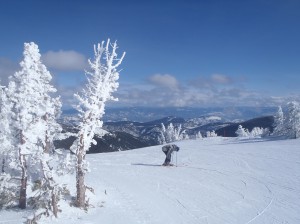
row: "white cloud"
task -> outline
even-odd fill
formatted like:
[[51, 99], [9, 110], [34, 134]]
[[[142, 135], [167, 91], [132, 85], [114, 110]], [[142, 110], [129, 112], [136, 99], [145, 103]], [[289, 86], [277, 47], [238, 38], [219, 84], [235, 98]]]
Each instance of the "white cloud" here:
[[[300, 99], [300, 95], [280, 97], [274, 97], [265, 92], [258, 91], [249, 89], [245, 87], [241, 87], [240, 83], [234, 81], [234, 85], [218, 85], [217, 83], [213, 83], [211, 75], [197, 85], [191, 85], [192, 82], [180, 83], [172, 75], [161, 75], [157, 74], [152, 76], [148, 79], [149, 83], [137, 84], [120, 83], [120, 89], [113, 95], [119, 98], [119, 102], [112, 103], [117, 106], [127, 106], [164, 107], [194, 107], [239, 106], [277, 106], [284, 102], [288, 101], [289, 97], [295, 99]], [[74, 101], [73, 93], [77, 91], [72, 87], [68, 88], [64, 87], [59, 89], [61, 93], [65, 106], [70, 106]], [[228, 82], [221, 79], [217, 82]], [[199, 89], [199, 84], [204, 85]]]
[[223, 85], [231, 85], [235, 83], [233, 79], [229, 76], [221, 74], [212, 74], [210, 77], [200, 76], [190, 82], [191, 85], [195, 87], [201, 88], [212, 89], [217, 89], [218, 85], [222, 84]]
[[174, 76], [167, 74], [161, 75], [163, 74], [156, 74], [151, 76], [147, 79], [153, 84], [161, 87], [165, 87], [173, 90], [177, 90], [179, 88], [179, 84], [177, 80]]
[[[138, 85], [131, 85], [124, 86], [120, 85], [120, 89], [116, 94], [119, 99], [118, 106], [137, 106], [182, 107], [196, 107], [227, 106], [278, 106], [279, 100], [264, 93], [243, 88], [232, 87], [215, 89], [209, 88], [201, 88], [195, 87], [181, 83], [181, 88], [178, 88], [177, 91], [173, 91], [168, 88], [160, 88], [158, 85], [151, 88], [142, 88]], [[286, 96], [283, 100], [284, 101], [288, 100]]]
[[228, 76], [221, 74], [212, 74], [211, 79], [214, 83], [219, 84], [230, 84], [232, 83], [232, 79]]
[[44, 64], [49, 68], [50, 68], [63, 71], [81, 70], [81, 71], [87, 68], [87, 60], [85, 56], [75, 51], [67, 51], [61, 50], [56, 52], [54, 51], [49, 51], [42, 55], [42, 59]]
[[78, 102], [74, 96], [75, 93], [81, 93], [83, 86], [80, 85], [76, 86], [67, 86], [58, 85], [54, 86], [57, 88], [57, 96], [58, 94], [61, 98], [62, 103], [62, 107], [65, 109], [69, 109], [78, 104]]
[[[215, 89], [209, 89], [193, 87], [182, 83], [180, 88], [175, 91], [169, 88], [162, 88], [159, 86], [153, 86], [141, 84], [123, 84], [121, 83], [118, 91], [113, 95], [120, 100], [117, 102], [112, 103], [117, 106], [131, 106], [160, 107], [208, 107], [227, 106], [225, 107], [234, 106], [276, 106], [280, 105], [284, 102], [297, 99], [300, 100], [300, 95], [295, 96], [275, 97], [270, 96], [261, 92], [251, 90], [244, 88], [231, 87]], [[61, 88], [58, 88], [65, 106], [70, 107], [74, 102], [74, 93], [80, 91], [81, 88], [74, 89], [74, 87], [65, 87]]]

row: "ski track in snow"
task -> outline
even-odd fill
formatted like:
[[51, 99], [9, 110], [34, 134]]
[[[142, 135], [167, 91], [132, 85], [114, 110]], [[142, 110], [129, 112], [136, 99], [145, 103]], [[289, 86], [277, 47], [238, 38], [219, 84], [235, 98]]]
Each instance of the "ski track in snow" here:
[[[257, 181], [257, 183], [264, 185], [270, 194], [270, 196], [272, 196], [270, 201], [268, 204], [262, 211], [258, 212], [257, 213], [251, 220], [245, 223], [246, 224], [252, 223], [253, 221], [263, 214], [269, 208], [272, 203], [274, 199], [272, 195], [272, 191], [270, 189], [266, 184], [254, 177], [247, 177]], [[213, 169], [207, 169], [199, 167], [185, 166], [180, 166], [182, 167], [192, 169], [204, 170], [218, 173], [226, 176], [230, 177], [235, 174], [234, 173], [221, 171]], [[244, 164], [242, 165], [246, 164], [245, 168], [246, 166], [249, 170], [250, 168], [250, 167], [247, 162], [243, 161], [244, 160], [238, 160], [238, 162], [234, 162], [239, 165]], [[228, 188], [227, 189], [230, 191], [232, 191], [242, 196], [244, 200], [245, 196], [245, 195], [241, 193]], [[244, 184], [245, 187], [247, 187], [247, 181], [245, 181], [241, 179], [240, 181]], [[179, 203], [186, 209], [178, 200], [177, 199], [178, 203]], [[222, 220], [223, 222], [227, 220]], [[224, 185], [223, 187], [226, 188]], [[242, 161], [242, 164], [241, 162]]]
[[[273, 141], [253, 140], [243, 141], [233, 138], [210, 138], [203, 140], [190, 140], [176, 143], [181, 149], [178, 153], [178, 166], [168, 167], [160, 166], [164, 159], [164, 155], [161, 151], [161, 146], [157, 146], [129, 151], [101, 154], [87, 155], [92, 171], [87, 174], [87, 184], [95, 189], [96, 195], [92, 202], [102, 206], [96, 206], [87, 213], [77, 213], [73, 211], [72, 215], [56, 220], [55, 223], [76, 223], [95, 224], [99, 223], [114, 224], [164, 224], [168, 223], [179, 224], [300, 224], [300, 163], [299, 140]], [[19, 219], [13, 216], [14, 212], [4, 213], [0, 212], [0, 224], [19, 224], [23, 213], [18, 212]]]
[[272, 199], [268, 205], [260, 212], [254, 217], [249, 221], [245, 224], [248, 224], [252, 222], [260, 216], [265, 213], [265, 211], [269, 208], [273, 201], [273, 197]]
[[[272, 192], [268, 186], [268, 185], [258, 179], [254, 177], [249, 177], [252, 179], [265, 186], [265, 187], [268, 191], [270, 194], [271, 199], [270, 201], [264, 209], [263, 207], [263, 210], [259, 212], [250, 220], [246, 223], [244, 224], [249, 224], [253, 222], [255, 220], [260, 216], [264, 214], [266, 210], [270, 207], [273, 202], [274, 198]], [[245, 166], [249, 170], [251, 169], [249, 165], [246, 161], [242, 160], [236, 160], [235, 163], [240, 166]], [[225, 173], [217, 170], [210, 170], [213, 171], [226, 175]], [[246, 187], [248, 182], [241, 180], [245, 185]], [[244, 194], [243, 197], [244, 198], [245, 198]], [[235, 173], [230, 173], [233, 174]], [[238, 191], [237, 193], [239, 193]]]

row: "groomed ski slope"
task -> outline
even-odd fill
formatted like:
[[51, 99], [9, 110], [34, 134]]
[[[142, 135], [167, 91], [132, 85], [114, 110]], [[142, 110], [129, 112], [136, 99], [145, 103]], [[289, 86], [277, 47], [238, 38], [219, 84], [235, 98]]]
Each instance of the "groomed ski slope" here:
[[[272, 224], [281, 223], [300, 224], [300, 140], [277, 140], [222, 138], [217, 137], [200, 140], [190, 140], [175, 143], [181, 148], [177, 156], [177, 167], [160, 167], [164, 160], [164, 155], [159, 146], [114, 153], [87, 155], [91, 170], [87, 177], [87, 184], [95, 188], [96, 196], [89, 201], [95, 206], [88, 213], [75, 209], [65, 211], [58, 220], [52, 220], [48, 223], [81, 223], [90, 224], [94, 223], [117, 224], [127, 223], [132, 224], [138, 223], [165, 224], [199, 224], [203, 223], [216, 224], [250, 224], [261, 223]], [[1, 211], [0, 216], [1, 223], [20, 223], [21, 219], [15, 219], [25, 213]], [[11, 222], [5, 222], [5, 218]]]

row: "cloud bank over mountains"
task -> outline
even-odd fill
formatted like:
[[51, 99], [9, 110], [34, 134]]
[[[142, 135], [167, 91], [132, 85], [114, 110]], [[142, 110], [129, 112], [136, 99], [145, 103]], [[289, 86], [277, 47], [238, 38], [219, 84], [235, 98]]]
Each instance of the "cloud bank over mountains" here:
[[176, 77], [169, 74], [155, 74], [148, 77], [145, 83], [141, 84], [130, 84], [120, 85], [120, 89], [117, 93], [119, 100], [116, 104], [124, 106], [148, 106], [171, 107], [183, 107], [187, 106], [192, 107], [210, 107], [219, 106], [223, 107], [230, 106], [278, 106], [289, 100], [300, 99], [300, 94], [284, 96], [275, 96], [268, 93], [267, 91], [263, 92], [256, 90], [247, 88], [247, 83], [243, 77], [234, 78], [230, 76], [222, 74], [213, 74], [208, 77], [200, 76], [192, 80], [185, 81], [185, 82], [177, 80]]
[[[275, 106], [282, 105], [285, 101], [300, 100], [300, 94], [296, 93], [283, 96], [281, 95], [273, 95], [265, 91], [263, 92], [249, 87], [248, 82], [243, 76], [238, 77], [217, 73], [212, 74], [208, 76], [200, 75], [190, 80], [180, 80], [173, 75], [169, 74], [161, 74], [157, 73], [146, 77], [142, 83], [127, 83], [121, 80], [119, 89], [115, 95], [119, 98], [119, 102], [112, 103], [109, 105], [118, 106], [173, 107], [183, 107], [187, 106], [191, 107], [242, 106]], [[81, 91], [84, 83], [79, 81], [80, 77], [84, 77], [84, 70], [88, 68], [87, 57], [80, 53], [72, 50], [61, 50], [59, 51], [49, 51], [41, 55], [43, 62], [54, 76], [54, 81], [57, 86], [59, 95], [61, 95], [65, 108], [71, 108], [75, 103], [73, 94]], [[19, 69], [18, 63], [5, 58], [0, 58], [0, 76], [2, 85], [7, 85], [9, 76], [13, 74]], [[121, 71], [122, 80], [126, 80], [126, 72]], [[65, 78], [66, 81], [61, 81]]]

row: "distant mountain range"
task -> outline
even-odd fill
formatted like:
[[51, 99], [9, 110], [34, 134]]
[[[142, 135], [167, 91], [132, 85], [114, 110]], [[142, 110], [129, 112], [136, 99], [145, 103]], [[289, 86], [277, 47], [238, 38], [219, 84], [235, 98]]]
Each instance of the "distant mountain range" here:
[[250, 132], [254, 127], [267, 128], [272, 132], [273, 130], [274, 117], [272, 116], [263, 116], [265, 117], [261, 117], [248, 120], [243, 122], [233, 123], [225, 126], [216, 130], [216, 134], [217, 132], [218, 136], [235, 137], [236, 135], [235, 133], [238, 128], [239, 125], [242, 125], [242, 127], [248, 129]]
[[[108, 132], [102, 137], [96, 136], [97, 145], [93, 145], [88, 153], [94, 153], [111, 152], [121, 150], [121, 151], [126, 150], [145, 147], [159, 144], [158, 140], [160, 135], [161, 124], [168, 126], [171, 122], [175, 127], [181, 126], [191, 138], [194, 138], [197, 133], [201, 132], [204, 137], [207, 131], [215, 131], [219, 136], [234, 137], [239, 124], [251, 131], [253, 127], [269, 128], [272, 132], [273, 128], [272, 126], [274, 120], [273, 116], [261, 116], [257, 118], [244, 121], [235, 117], [230, 121], [228, 115], [231, 113], [227, 111], [227, 115], [224, 115], [224, 112], [214, 112], [206, 111], [206, 115], [199, 116], [192, 118], [185, 118], [174, 116], [168, 116], [163, 118], [145, 122], [129, 121], [108, 121], [104, 122], [103, 129]], [[77, 120], [73, 113], [65, 113], [60, 122], [63, 124], [63, 131], [76, 132], [76, 126]], [[74, 141], [74, 137], [71, 137], [65, 140], [56, 142], [56, 147], [69, 148]], [[240, 117], [246, 117], [246, 115], [255, 114], [254, 109], [250, 112], [246, 112], [245, 108], [240, 110]], [[271, 113], [272, 109], [260, 109], [260, 113]], [[181, 114], [192, 114], [192, 111], [188, 112], [188, 108], [186, 111], [182, 110]], [[126, 112], [118, 111], [125, 116], [131, 110], [127, 109]], [[144, 111], [144, 115], [152, 113]], [[131, 117], [136, 117], [132, 113]], [[109, 115], [111, 112], [106, 111]], [[139, 115], [141, 119], [143, 117]]]

